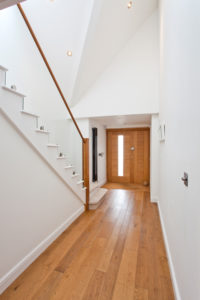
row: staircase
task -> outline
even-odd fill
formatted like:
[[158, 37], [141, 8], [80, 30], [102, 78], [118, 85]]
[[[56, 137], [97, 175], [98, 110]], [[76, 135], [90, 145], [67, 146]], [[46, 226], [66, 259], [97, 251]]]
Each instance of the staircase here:
[[24, 105], [26, 97], [23, 93], [17, 91], [11, 88], [6, 85], [6, 75], [8, 71], [6, 68], [0, 65], [0, 111], [6, 118], [16, 129], [23, 137], [27, 142], [40, 156], [51, 168], [57, 175], [78, 197], [86, 205], [86, 187], [84, 187], [84, 182], [79, 174], [78, 174], [66, 155], [61, 154], [60, 146], [53, 142], [52, 141], [51, 132], [39, 126], [39, 116], [31, 112], [24, 110]]

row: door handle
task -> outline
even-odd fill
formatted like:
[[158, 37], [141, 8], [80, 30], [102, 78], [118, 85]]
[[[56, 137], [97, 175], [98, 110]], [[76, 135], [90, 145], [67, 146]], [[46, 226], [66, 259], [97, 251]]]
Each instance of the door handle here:
[[136, 150], [134, 149], [136, 148], [132, 146], [130, 149], [132, 151]]
[[185, 172], [184, 171], [184, 175], [181, 179], [184, 183], [184, 185], [188, 187], [188, 174]]

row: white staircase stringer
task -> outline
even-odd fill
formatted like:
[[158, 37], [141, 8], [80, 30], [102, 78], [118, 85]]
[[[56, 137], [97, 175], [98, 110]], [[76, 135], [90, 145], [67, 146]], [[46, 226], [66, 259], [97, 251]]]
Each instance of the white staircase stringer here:
[[59, 168], [56, 164], [56, 157], [55, 160], [47, 156], [47, 152], [42, 149], [37, 145], [32, 140], [30, 137], [30, 133], [27, 129], [23, 128], [21, 128], [20, 124], [16, 124], [16, 123], [2, 107], [0, 107], [0, 112], [12, 125], [18, 132], [38, 154], [43, 160], [56, 174], [78, 197], [85, 205], [85, 193], [84, 191], [77, 188], [77, 183], [72, 180], [71, 179], [69, 175], [67, 177], [67, 173], [65, 170], [63, 164], [63, 168]]
[[85, 205], [86, 194], [85, 196], [85, 191], [79, 187], [77, 187], [77, 183], [71, 178], [71, 174], [70, 169], [65, 169], [65, 167], [71, 163], [64, 159], [61, 160], [57, 159], [59, 151], [57, 146], [57, 150], [47, 146], [50, 144], [50, 133], [48, 132], [36, 131], [39, 123], [38, 118], [39, 116], [32, 113], [23, 111], [24, 107], [24, 101], [25, 95], [6, 86], [6, 73], [8, 70], [4, 67], [0, 65], [0, 110], [4, 115], [20, 133], [25, 139], [40, 155], [56, 173], [78, 197]]

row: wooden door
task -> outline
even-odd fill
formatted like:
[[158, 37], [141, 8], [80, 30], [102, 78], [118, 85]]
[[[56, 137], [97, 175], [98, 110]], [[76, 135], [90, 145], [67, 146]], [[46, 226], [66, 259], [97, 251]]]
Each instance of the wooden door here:
[[[149, 128], [139, 128], [135, 129], [107, 129], [107, 172], [108, 182], [124, 183], [128, 183], [143, 184], [145, 180], [149, 182], [149, 153], [150, 155], [149, 147], [150, 137], [149, 132]], [[120, 150], [120, 139], [123, 144], [123, 158], [120, 159], [123, 160], [123, 163], [119, 160]], [[123, 165], [123, 173], [120, 169], [119, 164]]]
[[[130, 168], [130, 151], [127, 150], [130, 149], [131, 143], [131, 138], [130, 134], [126, 131], [107, 131], [107, 169], [108, 181], [111, 182], [121, 182], [126, 183], [130, 182], [131, 175]], [[118, 145], [118, 140], [120, 136], [123, 136], [123, 153], [124, 151], [123, 160], [123, 176], [119, 176], [118, 171], [119, 173], [118, 166], [118, 154], [119, 156], [118, 150], [119, 152]]]

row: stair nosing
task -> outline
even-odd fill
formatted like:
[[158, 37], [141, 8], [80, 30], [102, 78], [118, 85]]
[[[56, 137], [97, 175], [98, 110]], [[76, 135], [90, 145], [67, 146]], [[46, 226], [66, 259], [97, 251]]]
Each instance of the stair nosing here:
[[53, 144], [49, 143], [48, 145], [47, 143], [47, 147], [59, 147], [59, 145], [57, 144]]
[[17, 95], [22, 97], [26, 97], [27, 96], [17, 91], [10, 88], [5, 85], [2, 85], [2, 88]]
[[82, 183], [84, 183], [84, 180], [81, 180], [77, 182], [77, 186], [78, 185]]
[[77, 172], [75, 175], [74, 173], [71, 177], [73, 178], [79, 176], [79, 174]]
[[23, 110], [21, 110], [21, 113], [32, 116], [37, 118], [40, 117], [36, 114]]
[[40, 133], [49, 134], [51, 132], [48, 131], [37, 129], [35, 131]]

